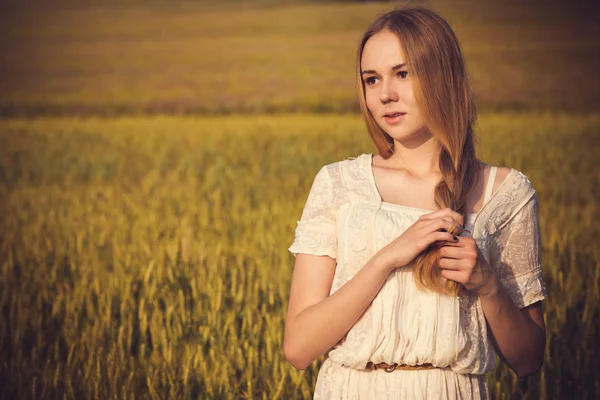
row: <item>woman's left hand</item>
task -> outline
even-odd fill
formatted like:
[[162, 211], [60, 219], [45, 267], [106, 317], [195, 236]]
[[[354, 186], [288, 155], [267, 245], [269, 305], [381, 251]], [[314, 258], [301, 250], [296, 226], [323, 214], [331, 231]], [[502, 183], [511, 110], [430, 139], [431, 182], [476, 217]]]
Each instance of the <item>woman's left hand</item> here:
[[480, 252], [473, 238], [457, 236], [459, 240], [456, 242], [447, 242], [440, 249], [440, 255], [439, 266], [441, 270], [441, 275], [446, 278], [462, 284], [469, 291], [479, 296], [486, 295], [495, 288], [496, 281], [494, 272]]

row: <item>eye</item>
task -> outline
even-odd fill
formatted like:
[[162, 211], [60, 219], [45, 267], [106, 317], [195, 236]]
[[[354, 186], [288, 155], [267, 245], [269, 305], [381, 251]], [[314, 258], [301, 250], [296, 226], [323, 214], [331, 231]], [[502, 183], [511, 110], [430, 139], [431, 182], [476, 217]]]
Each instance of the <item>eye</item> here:
[[403, 79], [407, 77], [408, 75], [408, 71], [399, 71], [397, 75], [398, 76]]
[[366, 85], [372, 85], [376, 83], [376, 80], [377, 78], [373, 76], [366, 78], [364, 81]]

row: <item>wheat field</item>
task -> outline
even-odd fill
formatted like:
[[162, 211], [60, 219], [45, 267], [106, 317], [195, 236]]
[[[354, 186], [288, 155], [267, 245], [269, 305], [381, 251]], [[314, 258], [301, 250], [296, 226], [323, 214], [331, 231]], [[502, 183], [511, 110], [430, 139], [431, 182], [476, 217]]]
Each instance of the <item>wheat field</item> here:
[[[305, 371], [297, 371], [283, 359], [282, 337], [293, 259], [287, 250], [314, 174], [325, 164], [373, 150], [359, 117], [354, 115], [288, 115], [243, 117], [49, 118], [4, 120], [0, 124], [2, 221], [0, 287], [2, 361], [0, 371], [5, 398], [252, 398], [269, 399], [310, 398], [320, 360]], [[493, 113], [480, 115], [480, 159], [519, 169], [530, 178], [540, 197], [540, 221], [543, 237], [543, 265], [549, 296], [544, 305], [549, 339], [543, 373], [528, 380], [528, 398], [562, 398], [578, 392], [578, 398], [593, 398], [599, 393], [598, 362], [600, 255], [597, 245], [599, 209], [597, 201], [599, 184], [600, 115], [577, 116], [549, 113]], [[494, 398], [511, 398], [521, 387], [504, 366], [487, 376]]]

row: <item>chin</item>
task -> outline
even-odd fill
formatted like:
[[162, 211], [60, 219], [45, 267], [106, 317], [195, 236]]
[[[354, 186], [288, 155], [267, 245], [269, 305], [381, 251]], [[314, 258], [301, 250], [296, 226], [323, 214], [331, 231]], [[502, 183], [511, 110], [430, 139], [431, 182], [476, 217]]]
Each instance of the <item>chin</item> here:
[[427, 131], [421, 128], [417, 129], [399, 129], [395, 127], [386, 127], [381, 128], [391, 137], [395, 140], [400, 142], [417, 138], [428, 137], [432, 136]]
[[384, 129], [385, 132], [391, 137], [395, 140], [400, 142], [416, 138], [422, 136], [423, 133], [419, 131], [410, 131], [391, 129]]

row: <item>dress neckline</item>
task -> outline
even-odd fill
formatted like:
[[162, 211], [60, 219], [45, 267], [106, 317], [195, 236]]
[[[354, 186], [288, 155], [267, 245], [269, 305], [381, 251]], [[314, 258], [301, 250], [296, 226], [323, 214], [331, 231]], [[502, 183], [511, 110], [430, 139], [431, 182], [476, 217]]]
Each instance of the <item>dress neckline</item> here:
[[[365, 155], [368, 169], [369, 180], [377, 198], [381, 205], [385, 205], [387, 207], [402, 209], [408, 211], [412, 211], [420, 213], [431, 213], [438, 210], [432, 210], [397, 204], [383, 201], [375, 182], [372, 161], [374, 154], [370, 153]], [[507, 176], [501, 183], [496, 191], [492, 193], [490, 197], [487, 200], [477, 212], [469, 213], [467, 215], [468, 218], [476, 217], [481, 211], [492, 199], [500, 190], [504, 183], [508, 181], [509, 176]], [[512, 168], [508, 175], [512, 175], [513, 169]]]

